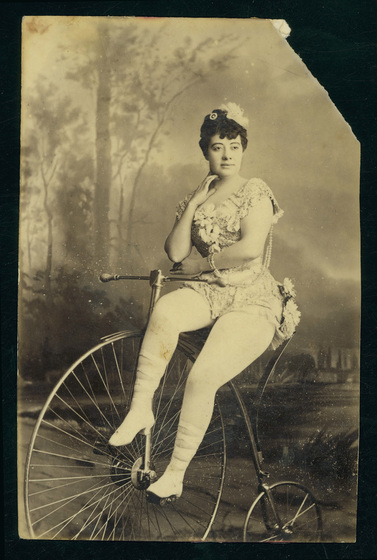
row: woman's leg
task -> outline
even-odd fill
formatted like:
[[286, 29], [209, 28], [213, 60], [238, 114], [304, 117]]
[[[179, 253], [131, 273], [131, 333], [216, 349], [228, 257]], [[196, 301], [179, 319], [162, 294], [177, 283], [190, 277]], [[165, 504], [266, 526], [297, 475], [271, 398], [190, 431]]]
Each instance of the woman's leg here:
[[152, 410], [152, 402], [154, 393], [157, 388], [177, 345], [180, 332], [196, 330], [213, 324], [208, 303], [201, 295], [189, 288], [183, 288], [170, 293], [162, 297], [157, 303], [150, 319], [139, 354], [137, 373], [130, 410], [124, 421], [110, 439], [109, 444], [117, 446], [129, 444], [140, 430], [151, 427], [154, 422]]
[[275, 325], [266, 319], [254, 314], [242, 312], [231, 312], [221, 317], [214, 325], [207, 340], [188, 377], [183, 402], [175, 445], [171, 460], [163, 476], [155, 483], [150, 486], [149, 490], [160, 497], [164, 497], [181, 494], [184, 474], [191, 460], [194, 456], [203, 438], [212, 417], [215, 395], [218, 389], [224, 384], [232, 379], [263, 353], [269, 345], [274, 335]]

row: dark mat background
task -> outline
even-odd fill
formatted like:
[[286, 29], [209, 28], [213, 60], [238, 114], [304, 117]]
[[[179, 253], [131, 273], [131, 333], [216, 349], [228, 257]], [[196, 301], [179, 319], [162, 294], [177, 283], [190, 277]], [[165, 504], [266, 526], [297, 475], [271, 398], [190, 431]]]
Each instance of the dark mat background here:
[[[150, 560], [162, 558], [189, 560], [261, 559], [373, 559], [377, 557], [376, 483], [377, 473], [376, 448], [377, 434], [375, 313], [376, 303], [375, 277], [377, 161], [376, 130], [377, 35], [375, 27], [377, 3], [373, 0], [266, 0], [212, 1], [131, 1], [84, 2], [0, 2], [0, 104], [1, 140], [0, 158], [1, 180], [0, 190], [1, 274], [2, 403], [3, 431], [3, 544], [6, 557], [37, 560], [52, 557], [69, 560], [113, 557], [136, 560]], [[277, 545], [210, 543], [103, 543], [20, 541], [17, 534], [16, 425], [17, 285], [18, 185], [19, 150], [21, 22], [22, 15], [95, 15], [99, 16], [138, 15], [180, 17], [250, 17], [286, 19], [293, 31], [288, 42], [301, 57], [311, 72], [327, 90], [331, 98], [362, 144], [361, 175], [362, 275], [362, 313], [361, 428], [358, 529], [357, 542], [353, 544]]]

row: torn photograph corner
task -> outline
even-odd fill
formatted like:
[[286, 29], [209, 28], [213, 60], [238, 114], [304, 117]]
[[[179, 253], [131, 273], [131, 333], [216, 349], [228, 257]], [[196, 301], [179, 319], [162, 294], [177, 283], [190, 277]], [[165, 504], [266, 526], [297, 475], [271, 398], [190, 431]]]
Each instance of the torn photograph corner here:
[[26, 16], [22, 26], [22, 73], [19, 285], [18, 466], [19, 536], [24, 539], [63, 540], [262, 542], [354, 542], [356, 533], [359, 411], [360, 236], [359, 225], [360, 144], [321, 84], [288, 43], [294, 31], [285, 20]]

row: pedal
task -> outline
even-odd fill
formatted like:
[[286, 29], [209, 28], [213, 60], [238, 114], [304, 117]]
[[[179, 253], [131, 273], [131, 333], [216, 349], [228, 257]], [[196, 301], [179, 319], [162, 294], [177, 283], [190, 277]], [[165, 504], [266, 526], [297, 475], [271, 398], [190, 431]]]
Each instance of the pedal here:
[[177, 496], [169, 496], [171, 497], [164, 498], [160, 498], [160, 505], [163, 507], [167, 505], [171, 504], [177, 501]]
[[147, 501], [150, 503], [164, 507], [167, 505], [174, 503], [178, 498], [176, 498], [178, 497], [173, 495], [168, 497], [162, 498], [151, 492], [147, 492], [146, 497]]

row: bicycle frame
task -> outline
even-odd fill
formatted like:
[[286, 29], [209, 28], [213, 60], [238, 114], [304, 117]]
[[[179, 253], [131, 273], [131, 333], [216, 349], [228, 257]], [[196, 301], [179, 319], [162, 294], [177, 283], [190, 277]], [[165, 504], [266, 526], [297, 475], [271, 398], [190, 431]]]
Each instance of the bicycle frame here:
[[[38, 417], [31, 439], [26, 460], [25, 485], [25, 509], [28, 528], [33, 538], [64, 538], [98, 540], [135, 540], [149, 536], [149, 540], [207, 539], [218, 511], [225, 481], [226, 457], [226, 436], [222, 410], [221, 396], [216, 396], [215, 408], [210, 427], [187, 475], [185, 495], [176, 503], [161, 509], [171, 498], [152, 500], [147, 491], [150, 485], [166, 468], [175, 438], [187, 375], [206, 342], [208, 328], [181, 333], [174, 357], [169, 363], [155, 399], [155, 424], [152, 433], [139, 433], [130, 446], [118, 449], [109, 445], [109, 438], [130, 406], [144, 330], [125, 330], [105, 336], [96, 346], [88, 350], [70, 366], [52, 390]], [[258, 495], [251, 505], [244, 522], [243, 541], [262, 541], [319, 542], [322, 525], [320, 509], [312, 493], [301, 482], [287, 481], [267, 483], [268, 473], [262, 469], [263, 458], [258, 437], [259, 406], [267, 383], [289, 341], [286, 341], [272, 356], [258, 385], [250, 416], [237, 382], [233, 380], [226, 385], [237, 404], [242, 420], [245, 424], [258, 486]], [[187, 281], [204, 282], [204, 278], [179, 275], [164, 276], [160, 270], [154, 270], [147, 276], [126, 276], [103, 274], [100, 280], [148, 280], [151, 287], [148, 320], [159, 298], [163, 285], [168, 282]]]
[[[263, 394], [269, 379], [273, 373], [278, 362], [284, 351], [291, 339], [287, 339], [275, 352], [268, 363], [264, 373], [258, 384], [256, 394], [256, 411], [252, 422], [244, 401], [237, 385], [232, 380], [228, 384], [237, 401], [245, 419], [247, 431], [250, 439], [252, 452], [252, 458], [258, 482], [259, 492], [265, 491], [269, 498], [269, 487], [264, 481], [270, 474], [262, 469], [263, 456], [260, 447], [258, 433], [258, 426], [259, 410]], [[143, 275], [118, 275], [102, 274], [99, 279], [103, 282], [123, 280], [148, 280], [151, 287], [151, 295], [148, 313], [148, 319], [147, 324], [155, 306], [161, 294], [161, 290], [165, 283], [172, 282], [181, 281], [207, 282], [199, 277], [181, 276], [164, 276], [160, 270], [152, 270], [149, 276]], [[142, 471], [146, 477], [153, 478], [154, 474], [151, 465], [151, 431], [145, 433], [146, 439], [144, 462]], [[269, 501], [277, 519], [279, 518], [274, 510], [273, 500]], [[200, 351], [198, 346], [191, 351]], [[189, 338], [186, 334], [186, 342], [189, 342]]]
[[[207, 282], [199, 277], [181, 276], [164, 276], [160, 270], [156, 269], [151, 271], [149, 276], [141, 275], [113, 275], [105, 273], [100, 276], [101, 282], [105, 282], [123, 280], [148, 280], [151, 288], [151, 295], [148, 312], [147, 326], [149, 320], [155, 306], [160, 296], [163, 285], [168, 282], [183, 281]], [[151, 464], [151, 456], [152, 440], [151, 429], [145, 432], [146, 439], [145, 444], [145, 449], [143, 465], [139, 472], [140, 472], [143, 479], [139, 482], [143, 483], [145, 479], [152, 480], [156, 477], [155, 473]]]

